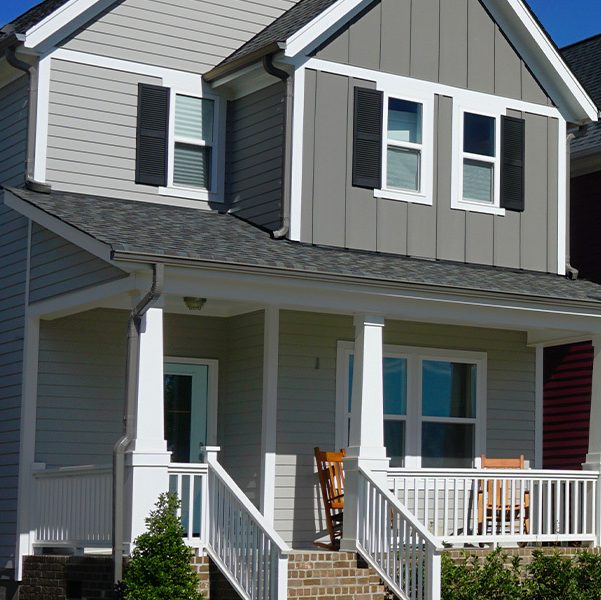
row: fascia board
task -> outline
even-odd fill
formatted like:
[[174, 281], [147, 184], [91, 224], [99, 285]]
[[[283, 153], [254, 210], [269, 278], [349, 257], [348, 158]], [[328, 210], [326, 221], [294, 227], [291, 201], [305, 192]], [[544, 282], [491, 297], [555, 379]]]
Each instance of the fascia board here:
[[70, 0], [41, 21], [25, 32], [24, 47], [39, 49], [58, 42], [71, 33], [82, 26], [101, 12], [114, 4], [116, 0]]
[[109, 245], [94, 238], [88, 234], [76, 228], [23, 200], [6, 190], [4, 190], [4, 204], [19, 213], [36, 223], [90, 253], [120, 269], [123, 270], [122, 265], [117, 265], [112, 262], [111, 255], [112, 249]]
[[545, 88], [570, 122], [583, 123], [598, 120], [598, 109], [533, 16], [522, 0], [482, 0], [485, 6]]

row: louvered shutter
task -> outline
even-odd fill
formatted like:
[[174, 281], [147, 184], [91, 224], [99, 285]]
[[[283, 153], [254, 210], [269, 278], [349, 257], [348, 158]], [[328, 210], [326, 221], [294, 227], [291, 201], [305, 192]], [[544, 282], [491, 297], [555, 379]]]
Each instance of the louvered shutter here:
[[501, 139], [501, 193], [500, 204], [502, 208], [514, 211], [525, 211], [525, 178], [524, 174], [525, 158], [525, 121], [519, 118], [503, 116], [501, 124], [502, 128]]
[[157, 186], [167, 186], [168, 134], [170, 93], [169, 88], [145, 84], [139, 84], [138, 105], [136, 167], [136, 183]]
[[354, 120], [352, 186], [374, 189], [382, 188], [382, 166], [383, 106], [383, 93], [375, 90], [356, 87], [354, 94]]

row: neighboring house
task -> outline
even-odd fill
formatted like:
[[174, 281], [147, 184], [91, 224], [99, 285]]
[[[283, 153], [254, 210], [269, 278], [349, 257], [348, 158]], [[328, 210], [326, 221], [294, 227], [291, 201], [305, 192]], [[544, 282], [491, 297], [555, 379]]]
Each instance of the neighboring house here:
[[[115, 552], [128, 553], [159, 493], [170, 487], [181, 495], [188, 543], [209, 555], [242, 598], [286, 598], [288, 553], [311, 547], [326, 532], [312, 449], [348, 448], [343, 549], [360, 553], [399, 597], [438, 598], [441, 544], [546, 541], [600, 544], [601, 358], [595, 353], [587, 471], [543, 470], [543, 348], [581, 336], [601, 345], [601, 285], [565, 277], [568, 259], [567, 160], [568, 128], [597, 121], [598, 110], [522, 0], [227, 0], [48, 0], [2, 29], [0, 149], [4, 205], [1, 210], [0, 369], [2, 516], [0, 551], [6, 581], [22, 580], [24, 557], [59, 550]], [[503, 475], [502, 496], [519, 511], [486, 516], [489, 471], [479, 469], [481, 457], [525, 457], [530, 468]]]

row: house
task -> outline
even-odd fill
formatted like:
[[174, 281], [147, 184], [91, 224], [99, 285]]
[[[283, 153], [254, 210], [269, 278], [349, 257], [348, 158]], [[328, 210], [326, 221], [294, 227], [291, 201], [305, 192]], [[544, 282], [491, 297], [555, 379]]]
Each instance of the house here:
[[[289, 559], [325, 535], [325, 526], [312, 449], [347, 447], [343, 550], [360, 555], [399, 598], [439, 598], [441, 549], [443, 544], [552, 542], [601, 544], [601, 355], [601, 286], [588, 280], [568, 280], [568, 130], [597, 121], [598, 109], [522, 0], [228, 0], [47, 0], [1, 30], [1, 279], [2, 519], [0, 554], [7, 585], [27, 577], [28, 557], [62, 552], [114, 554], [116, 578], [159, 493], [169, 488], [180, 493], [187, 542], [209, 558], [242, 598], [283, 598], [299, 581], [288, 581]], [[594, 340], [591, 419], [585, 470], [543, 469], [543, 347], [580, 336]], [[480, 457], [525, 456], [528, 468], [508, 473], [481, 469]], [[495, 502], [518, 508], [493, 510]]]

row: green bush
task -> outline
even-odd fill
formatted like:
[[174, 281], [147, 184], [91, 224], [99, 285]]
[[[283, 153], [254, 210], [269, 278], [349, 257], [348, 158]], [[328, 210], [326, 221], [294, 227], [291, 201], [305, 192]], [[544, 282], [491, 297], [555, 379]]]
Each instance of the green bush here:
[[447, 555], [443, 555], [442, 564], [442, 600], [506, 600], [601, 600], [601, 556], [585, 552], [579, 553], [575, 558], [563, 557], [558, 554], [546, 554], [540, 551], [533, 551], [533, 563], [521, 569], [519, 557], [514, 557], [508, 565], [508, 555], [498, 548], [486, 556], [485, 560], [480, 560], [475, 556], [466, 555], [458, 564]]
[[198, 591], [198, 578], [191, 566], [192, 551], [183, 542], [184, 531], [177, 513], [179, 502], [175, 494], [161, 494], [154, 510], [146, 520], [147, 531], [137, 538], [132, 556], [119, 591], [120, 597], [124, 600], [202, 600], [203, 596]]

